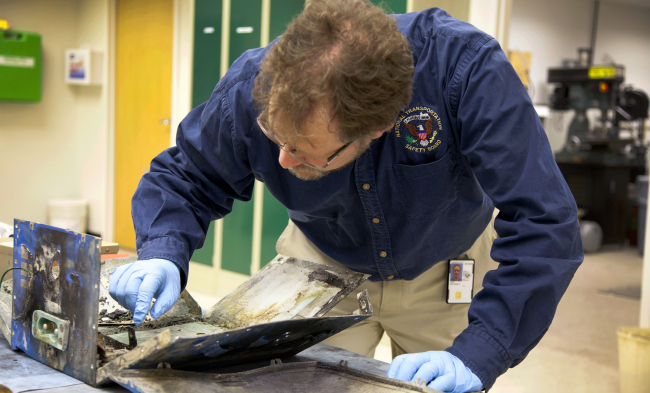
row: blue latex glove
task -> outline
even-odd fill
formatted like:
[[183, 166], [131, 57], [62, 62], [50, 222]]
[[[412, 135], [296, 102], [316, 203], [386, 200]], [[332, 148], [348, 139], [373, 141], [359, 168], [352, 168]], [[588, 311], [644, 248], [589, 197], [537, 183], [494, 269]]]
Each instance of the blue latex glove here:
[[456, 393], [473, 392], [483, 390], [483, 385], [476, 375], [468, 368], [464, 365], [462, 361], [450, 353], [443, 351], [430, 351], [428, 352], [400, 355], [393, 360], [389, 368], [387, 376], [395, 379], [414, 382], [417, 378], [425, 380], [429, 387], [444, 392]]
[[118, 267], [110, 277], [109, 288], [110, 295], [121, 305], [133, 313], [133, 319], [136, 325], [141, 324], [149, 311], [153, 298], [157, 298], [151, 310], [151, 316], [155, 319], [159, 318], [173, 306], [180, 296], [180, 272], [176, 264], [166, 259], [138, 260], [131, 264]]

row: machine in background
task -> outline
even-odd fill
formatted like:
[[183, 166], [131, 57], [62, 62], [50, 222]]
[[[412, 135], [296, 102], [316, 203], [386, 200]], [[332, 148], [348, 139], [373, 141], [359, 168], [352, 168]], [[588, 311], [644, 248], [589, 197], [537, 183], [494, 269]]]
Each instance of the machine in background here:
[[[643, 143], [644, 121], [648, 116], [648, 96], [642, 91], [623, 86], [625, 69], [623, 65], [612, 65], [590, 66], [580, 61], [576, 64], [568, 64], [564, 67], [548, 69], [548, 82], [558, 84], [551, 98], [551, 108], [555, 110], [575, 110], [575, 115], [569, 127], [565, 148], [556, 157], [598, 164], [634, 165], [644, 167], [646, 148]], [[590, 125], [587, 115], [587, 109], [599, 109], [601, 114], [596, 124]], [[589, 49], [581, 48], [579, 52], [579, 58], [584, 59]]]
[[[592, 48], [579, 49], [578, 61], [566, 62], [563, 67], [548, 69], [548, 82], [558, 84], [551, 98], [551, 108], [555, 110], [575, 110], [575, 116], [570, 124], [565, 147], [555, 155], [556, 161], [568, 184], [578, 205], [585, 213], [583, 219], [594, 221], [602, 227], [602, 244], [624, 243], [627, 233], [628, 183], [635, 181], [636, 176], [644, 174], [647, 148], [644, 142], [645, 121], [648, 117], [648, 96], [642, 91], [623, 86], [626, 69], [621, 65], [591, 65]], [[587, 109], [600, 109], [600, 115], [595, 124], [590, 124], [587, 114]]]

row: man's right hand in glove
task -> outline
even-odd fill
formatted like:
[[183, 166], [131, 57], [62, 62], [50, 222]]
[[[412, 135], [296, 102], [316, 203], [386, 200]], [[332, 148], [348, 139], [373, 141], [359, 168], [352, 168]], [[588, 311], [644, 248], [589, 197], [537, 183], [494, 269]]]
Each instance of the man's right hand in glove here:
[[[138, 327], [144, 320], [151, 307], [151, 316], [155, 319], [159, 318], [173, 306], [180, 296], [180, 271], [176, 264], [166, 259], [138, 260], [131, 264], [118, 267], [110, 277], [109, 288], [110, 295], [121, 305], [133, 313], [133, 320]], [[156, 297], [156, 302], [151, 306], [152, 299]]]

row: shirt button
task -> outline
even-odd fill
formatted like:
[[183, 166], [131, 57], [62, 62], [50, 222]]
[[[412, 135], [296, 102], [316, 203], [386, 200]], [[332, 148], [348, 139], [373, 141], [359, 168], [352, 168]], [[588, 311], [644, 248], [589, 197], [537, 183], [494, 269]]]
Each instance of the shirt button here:
[[373, 218], [372, 222], [376, 224], [378, 224], [380, 221], [380, 219], [375, 217], [376, 218]]
[[368, 183], [364, 183], [362, 186], [363, 190], [369, 190], [370, 188], [370, 184]]
[[381, 255], [379, 256], [383, 258], [387, 257], [387, 252], [383, 251], [381, 251], [379, 255]]
[[392, 280], [394, 277], [394, 275], [388, 275], [387, 278], [388, 280]]

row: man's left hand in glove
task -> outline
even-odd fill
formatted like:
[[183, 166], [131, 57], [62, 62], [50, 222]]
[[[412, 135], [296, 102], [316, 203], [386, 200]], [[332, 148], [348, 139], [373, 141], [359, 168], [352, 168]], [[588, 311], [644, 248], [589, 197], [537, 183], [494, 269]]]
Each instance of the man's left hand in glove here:
[[428, 387], [444, 392], [457, 393], [473, 392], [483, 390], [483, 385], [476, 375], [468, 368], [464, 365], [462, 361], [450, 353], [443, 351], [430, 351], [428, 352], [401, 355], [396, 357], [390, 365], [387, 376], [395, 379], [414, 382], [418, 378], [426, 381]]

